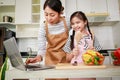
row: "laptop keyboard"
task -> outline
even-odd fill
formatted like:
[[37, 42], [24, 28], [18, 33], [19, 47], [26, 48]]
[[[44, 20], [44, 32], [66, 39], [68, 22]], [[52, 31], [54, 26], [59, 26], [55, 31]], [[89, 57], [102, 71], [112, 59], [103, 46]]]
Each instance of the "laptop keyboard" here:
[[41, 68], [41, 66], [39, 65], [25, 65], [26, 68]]

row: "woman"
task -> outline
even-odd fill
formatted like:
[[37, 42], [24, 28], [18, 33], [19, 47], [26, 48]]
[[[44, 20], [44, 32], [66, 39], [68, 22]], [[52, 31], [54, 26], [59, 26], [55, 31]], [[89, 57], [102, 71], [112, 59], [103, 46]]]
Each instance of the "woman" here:
[[[64, 47], [64, 43], [65, 44], [68, 37], [68, 31], [69, 33], [68, 29], [67, 24], [64, 18], [62, 17], [61, 16], [62, 12], [64, 8], [63, 8], [60, 0], [46, 0], [44, 4], [44, 8], [43, 6], [46, 21], [45, 22], [44, 24], [40, 26], [39, 34], [38, 38], [39, 46], [38, 54], [35, 58], [31, 58], [26, 61], [27, 64], [32, 63], [34, 63], [39, 62], [43, 60], [43, 56], [45, 56], [45, 64], [48, 65], [54, 65], [58, 63], [65, 63], [66, 61], [66, 54], [62, 48]], [[59, 80], [63, 80], [63, 79], [59, 79]], [[64, 79], [64, 80], [68, 80], [66, 79]], [[50, 79], [53, 80], [55, 79]]]

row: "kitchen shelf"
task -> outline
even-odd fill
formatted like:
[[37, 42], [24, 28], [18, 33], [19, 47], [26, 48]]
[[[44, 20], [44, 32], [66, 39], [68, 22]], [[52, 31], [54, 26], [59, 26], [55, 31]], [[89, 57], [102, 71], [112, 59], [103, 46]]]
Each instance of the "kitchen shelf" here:
[[105, 17], [109, 16], [109, 13], [90, 13], [85, 15], [88, 17]]
[[0, 22], [0, 27], [5, 27], [15, 32], [16, 32], [16, 25], [14, 23], [6, 22]]
[[32, 0], [32, 4], [40, 4], [40, 0]]
[[15, 6], [11, 6], [5, 5], [7, 6], [3, 5], [5, 6], [0, 6], [0, 22], [4, 21], [3, 20], [3, 16], [11, 16], [13, 18], [13, 22], [14, 22], [15, 12]]
[[37, 24], [40, 23], [40, 0], [32, 0], [32, 22], [33, 24]]

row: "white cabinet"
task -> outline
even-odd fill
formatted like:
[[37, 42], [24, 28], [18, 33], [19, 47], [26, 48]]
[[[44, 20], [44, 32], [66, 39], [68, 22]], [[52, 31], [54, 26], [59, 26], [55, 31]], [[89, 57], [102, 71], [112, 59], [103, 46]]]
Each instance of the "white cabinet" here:
[[40, 23], [40, 0], [16, 0], [16, 9], [15, 13], [16, 11], [15, 16], [15, 20], [16, 18], [15, 23], [17, 25], [16, 30], [16, 37], [19, 38], [24, 38], [37, 37], [39, 25]]
[[65, 0], [65, 11], [66, 9], [65, 14], [68, 19], [69, 19], [70, 15], [74, 12], [77, 11], [83, 11], [87, 16], [89, 21], [92, 22], [96, 22], [94, 21], [98, 22], [103, 21], [101, 22], [106, 21], [120, 21], [120, 15], [119, 4], [119, 0]]
[[69, 20], [71, 14], [76, 11], [76, 0], [65, 0], [65, 17]]
[[16, 11], [15, 16], [15, 20], [16, 18], [15, 23], [18, 24], [28, 24], [39, 23], [40, 21], [40, 0], [16, 0], [16, 8], [15, 13]]
[[88, 16], [108, 16], [107, 1], [108, 0], [66, 0], [65, 8], [66, 10], [66, 17], [68, 17], [69, 18], [72, 13], [76, 11], [82, 11]]
[[30, 24], [31, 22], [31, 11], [32, 13], [31, 4], [32, 4], [31, 0], [16, 0], [16, 4], [15, 13], [15, 23], [18, 24]]
[[77, 10], [80, 11], [84, 11], [82, 12], [86, 13], [87, 16], [91, 16], [91, 14], [96, 15], [97, 14], [101, 15], [99, 14], [104, 14], [108, 13], [107, 6], [107, 1], [105, 0], [76, 0], [77, 2], [76, 1], [77, 6]]
[[94, 12], [92, 13], [108, 13], [107, 6], [107, 0], [92, 0], [92, 6], [91, 4], [92, 8], [91, 6], [92, 10], [90, 10]]
[[0, 0], [0, 6], [11, 5], [15, 5], [15, 0]]
[[83, 11], [85, 13], [89, 13], [93, 12], [91, 7], [93, 6], [91, 6], [92, 4], [91, 0], [76, 0], [76, 3], [77, 7], [76, 5], [77, 9], [75, 10], [79, 11]]
[[108, 6], [109, 17], [108, 17], [107, 21], [120, 21], [120, 16], [119, 5], [119, 1], [117, 0], [107, 0]]
[[32, 23], [37, 24], [41, 23], [40, 22], [40, 0], [32, 0]]

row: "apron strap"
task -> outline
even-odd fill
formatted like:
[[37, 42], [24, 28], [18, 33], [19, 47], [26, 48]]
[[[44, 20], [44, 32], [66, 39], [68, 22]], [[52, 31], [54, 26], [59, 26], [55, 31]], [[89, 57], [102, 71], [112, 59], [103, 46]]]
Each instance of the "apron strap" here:
[[48, 32], [48, 23], [49, 22], [45, 21], [45, 26], [46, 36], [47, 38]]
[[68, 35], [68, 29], [66, 21], [64, 17], [61, 17], [62, 21], [63, 21], [65, 30]]
[[[63, 21], [64, 25], [65, 31], [67, 34], [68, 36], [68, 29], [65, 18], [63, 17], [59, 18]], [[49, 22], [45, 21], [45, 26], [46, 36], [47, 38], [48, 32], [48, 23]]]

